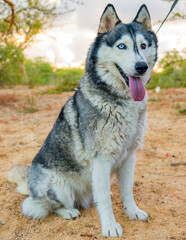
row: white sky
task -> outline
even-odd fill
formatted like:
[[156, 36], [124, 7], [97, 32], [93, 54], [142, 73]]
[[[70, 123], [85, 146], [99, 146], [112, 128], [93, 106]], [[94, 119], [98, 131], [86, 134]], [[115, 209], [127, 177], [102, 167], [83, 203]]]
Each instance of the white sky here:
[[[36, 42], [25, 51], [26, 57], [33, 59], [39, 56], [43, 57], [49, 62], [59, 67], [71, 65], [71, 66], [75, 66], [85, 61], [86, 54], [90, 45], [96, 36], [100, 18], [104, 9], [108, 3], [112, 3], [114, 5], [120, 19], [125, 23], [131, 22], [135, 17], [138, 10], [142, 4], [146, 4], [150, 13], [153, 25], [153, 30], [156, 31], [160, 24], [157, 20], [163, 20], [170, 8], [170, 4], [168, 2], [160, 0], [114, 0], [110, 1], [104, 0], [84, 0], [84, 5], [71, 6], [77, 8], [74, 12], [58, 18], [55, 23], [56, 26], [46, 31], [46, 35], [54, 37], [51, 38], [39, 33], [36, 37]], [[175, 21], [166, 21], [162, 27], [158, 34], [159, 44], [159, 59], [163, 56], [166, 51], [175, 48], [179, 50], [183, 49], [186, 45], [186, 22], [183, 20], [179, 20]], [[182, 11], [186, 12], [186, 0], [180, 0], [177, 5], [175, 11]]]

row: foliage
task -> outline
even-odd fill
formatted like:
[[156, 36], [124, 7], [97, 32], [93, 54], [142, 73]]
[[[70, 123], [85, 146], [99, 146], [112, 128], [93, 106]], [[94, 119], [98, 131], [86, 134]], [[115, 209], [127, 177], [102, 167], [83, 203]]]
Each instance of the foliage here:
[[[186, 3], [185, 4], [183, 0], [182, 2], [180, 1], [175, 8], [176, 10], [177, 8], [177, 12], [175, 9], [171, 14], [171, 17], [168, 19], [173, 20], [182, 19], [186, 19], [185, 9]], [[162, 0], [165, 1], [170, 2], [171, 6], [175, 0]]]
[[74, 88], [78, 87], [79, 81], [82, 76], [83, 76], [84, 72], [85, 71], [79, 68], [64, 69], [60, 69], [54, 70], [54, 68], [48, 63], [44, 62], [41, 58], [38, 58], [34, 61], [30, 60], [26, 60], [25, 63], [27, 73], [28, 77], [28, 84], [31, 88], [35, 86], [42, 85], [54, 85], [57, 87], [46, 90], [49, 93], [60, 93], [66, 91], [70, 91], [74, 90]]
[[[9, 4], [4, 0], [4, 3], [0, 3], [0, 36], [1, 40], [7, 43], [12, 42], [23, 49], [26, 48], [38, 33], [47, 28], [50, 27], [54, 19], [58, 16], [66, 13], [73, 10], [68, 8], [68, 3], [67, 5], [68, 0], [57, 1], [43, 0], [37, 1], [39, 0], [17, 0], [14, 4], [14, 2], [9, 1], [12, 5], [14, 11], [10, 8], [10, 4]], [[10, 29], [11, 22], [13, 17], [14, 23]], [[58, 3], [58, 8], [57, 6]]]
[[0, 43], [0, 86], [11, 86], [17, 84], [21, 84], [22, 82], [22, 64], [24, 56], [22, 50], [14, 45], [12, 44], [8, 44]]
[[183, 107], [185, 106], [182, 106], [178, 103], [175, 104], [174, 100], [173, 103], [172, 108], [176, 109], [180, 114], [186, 115], [186, 108]]
[[34, 61], [30, 60], [26, 60], [25, 63], [26, 73], [27, 71], [28, 83], [29, 87], [33, 88], [34, 86], [39, 85], [45, 85], [54, 84], [55, 82], [56, 75], [52, 67], [49, 63], [44, 62], [41, 58], [36, 58]]
[[68, 0], [58, 0], [54, 1], [48, 0], [23, 0], [3, 0], [3, 2], [0, 2], [0, 38], [1, 42], [0, 47], [0, 86], [20, 84], [27, 84], [31, 87], [39, 84], [43, 85], [46, 84], [53, 83], [54, 74], [52, 68], [50, 64], [39, 61], [35, 62], [29, 61], [24, 62], [24, 56], [22, 50], [26, 48], [34, 39], [35, 36], [39, 33], [50, 27], [53, 21], [56, 17], [74, 10], [75, 9], [69, 9], [68, 5], [69, 1], [78, 4], [83, 4], [82, 2], [75, 0], [76, 1]]
[[161, 72], [155, 72], [155, 70], [152, 74], [152, 78], [150, 82], [146, 87], [152, 89], [157, 87], [158, 86], [162, 88], [169, 88], [186, 87], [186, 47], [185, 50], [184, 48], [180, 54], [176, 49], [174, 49], [166, 53], [165, 57], [159, 62], [159, 66], [164, 70]]
[[35, 98], [33, 96], [29, 97], [31, 96], [26, 96], [25, 100], [22, 106], [19, 106], [21, 107], [17, 109], [17, 113], [33, 113], [39, 111], [38, 107], [37, 107]]
[[186, 60], [186, 47], [180, 52], [174, 48], [173, 50], [167, 52], [164, 58], [161, 59], [159, 63], [159, 66], [164, 68], [174, 66], [175, 63], [178, 63]]
[[[64, 69], [60, 69], [54, 70], [50, 63], [45, 62], [40, 58], [36, 58], [34, 61], [25, 59], [21, 49], [17, 47], [12, 44], [7, 44], [1, 43], [0, 46], [0, 86], [3, 87], [9, 86], [10, 87], [17, 84], [27, 84], [31, 88], [41, 85], [56, 85], [55, 89], [49, 89], [48, 92], [53, 93], [60, 93], [66, 91], [71, 91], [78, 86], [80, 78], [84, 75], [84, 70], [78, 68]], [[27, 75], [27, 82], [25, 82], [23, 77], [25, 68]], [[23, 59], [24, 61], [24, 68], [23, 65]]]
[[34, 97], [33, 96], [31, 97], [27, 96], [25, 100], [25, 102], [23, 108], [23, 112], [26, 113], [33, 113], [38, 111], [38, 109], [36, 105], [36, 101]]
[[[12, 44], [8, 44], [0, 43], [0, 86], [4, 87], [7, 86], [12, 86], [18, 84], [27, 84], [32, 87], [39, 85], [52, 85], [57, 86], [46, 91], [49, 93], [60, 93], [66, 91], [71, 91], [78, 87], [79, 82], [85, 71], [79, 68], [63, 69], [54, 69], [50, 64], [45, 62], [40, 58], [35, 59], [34, 61], [30, 60], [24, 60], [24, 64], [25, 68], [23, 68], [23, 61], [24, 57], [21, 49], [17, 47]], [[147, 86], [147, 88], [153, 89], [157, 87], [165, 88], [186, 87], [186, 48], [180, 53], [174, 49], [166, 53], [165, 57], [159, 62], [159, 66], [163, 70], [160, 72], [153, 72], [151, 81]], [[27, 82], [23, 81], [24, 69], [26, 70], [27, 74]]]
[[149, 102], [161, 102], [161, 99], [153, 98], [148, 99]]
[[55, 73], [56, 75], [57, 87], [56, 87], [53, 89], [48, 89], [47, 92], [50, 93], [61, 93], [67, 91], [72, 91], [76, 88], [78, 87], [79, 81], [83, 75], [85, 71], [79, 68], [72, 68], [70, 69], [57, 69]]

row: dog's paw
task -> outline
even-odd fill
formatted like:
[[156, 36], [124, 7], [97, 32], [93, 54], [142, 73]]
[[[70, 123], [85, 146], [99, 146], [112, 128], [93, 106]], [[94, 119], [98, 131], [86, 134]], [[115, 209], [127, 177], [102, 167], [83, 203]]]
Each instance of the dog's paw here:
[[136, 220], [147, 221], [148, 217], [147, 213], [140, 209], [136, 206], [135, 208], [125, 208], [125, 213], [129, 218], [131, 220]]
[[122, 236], [122, 228], [115, 220], [114, 222], [110, 222], [112, 223], [102, 225], [102, 235], [105, 237], [115, 237]]
[[80, 214], [80, 212], [76, 209], [72, 209], [58, 208], [60, 209], [56, 209], [54, 212], [59, 215], [63, 217], [64, 218], [70, 220], [68, 219], [73, 219], [77, 218]]

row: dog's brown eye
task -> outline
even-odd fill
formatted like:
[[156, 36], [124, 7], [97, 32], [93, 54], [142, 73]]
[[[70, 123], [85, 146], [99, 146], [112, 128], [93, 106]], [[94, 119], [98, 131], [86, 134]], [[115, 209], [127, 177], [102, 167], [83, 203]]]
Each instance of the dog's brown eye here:
[[141, 49], [145, 49], [146, 48], [146, 44], [141, 44]]

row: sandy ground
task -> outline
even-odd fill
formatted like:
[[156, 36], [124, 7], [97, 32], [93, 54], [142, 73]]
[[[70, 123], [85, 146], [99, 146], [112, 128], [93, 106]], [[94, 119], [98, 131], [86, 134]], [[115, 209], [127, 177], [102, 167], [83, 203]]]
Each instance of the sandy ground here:
[[[123, 212], [117, 181], [112, 185], [112, 197], [113, 207], [116, 219], [120, 223], [123, 228], [123, 237], [115, 239], [140, 240], [145, 240], [166, 239], [181, 240], [186, 239], [186, 183], [185, 179], [186, 175], [185, 169], [186, 165], [181, 165], [173, 166], [170, 164], [186, 162], [186, 115], [181, 114], [173, 107], [178, 103], [183, 107], [186, 103], [186, 89], [170, 89], [161, 91], [157, 94], [149, 90], [148, 119], [149, 126], [144, 143], [144, 149], [139, 152], [137, 157], [134, 187], [134, 195], [138, 206], [144, 210], [149, 214], [149, 218], [148, 222], [130, 221]], [[99, 218], [95, 206], [87, 210], [81, 210], [81, 217], [75, 220], [65, 220], [59, 216], [52, 214], [44, 219], [40, 220], [33, 220], [22, 215], [20, 206], [25, 196], [15, 191], [15, 185], [7, 181], [7, 173], [10, 168], [17, 164], [24, 164], [29, 165], [51, 129], [59, 113], [61, 107], [67, 100], [72, 93], [65, 93], [61, 95], [44, 95], [38, 94], [42, 89], [31, 90], [18, 87], [13, 89], [0, 90], [0, 203], [0, 240], [19, 239], [31, 239], [46, 240], [51, 239], [58, 240], [85, 239], [83, 240], [104, 239], [101, 235], [101, 227]], [[39, 110], [32, 113], [27, 113], [35, 110]]]

